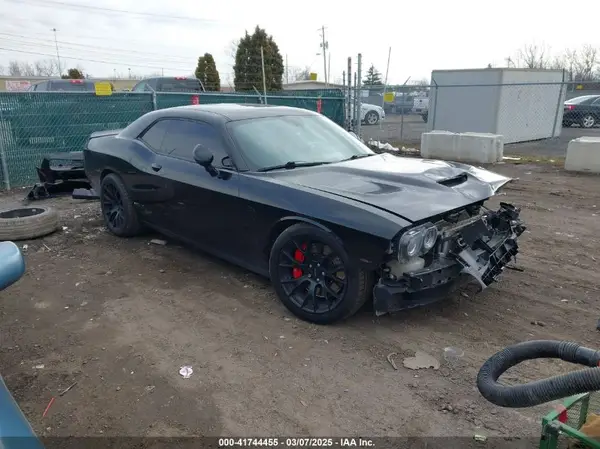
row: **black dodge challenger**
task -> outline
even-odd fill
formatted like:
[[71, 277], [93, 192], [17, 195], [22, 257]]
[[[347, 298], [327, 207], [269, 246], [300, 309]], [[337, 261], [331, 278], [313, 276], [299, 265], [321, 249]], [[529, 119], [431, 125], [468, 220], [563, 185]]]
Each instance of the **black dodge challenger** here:
[[511, 179], [485, 170], [462, 164], [376, 154], [348, 132], [320, 114], [301, 109], [275, 106], [219, 104], [177, 107], [149, 112], [121, 130], [92, 133], [84, 151], [85, 172], [100, 195], [103, 216], [108, 229], [117, 236], [134, 236], [146, 227], [214, 254], [233, 263], [270, 278], [282, 303], [301, 319], [317, 323], [331, 323], [350, 316], [372, 297], [377, 315], [422, 305], [445, 297], [460, 279], [471, 279], [484, 288], [494, 281], [518, 252], [517, 238], [525, 230], [516, 207], [502, 202], [498, 210], [489, 210], [483, 203]]

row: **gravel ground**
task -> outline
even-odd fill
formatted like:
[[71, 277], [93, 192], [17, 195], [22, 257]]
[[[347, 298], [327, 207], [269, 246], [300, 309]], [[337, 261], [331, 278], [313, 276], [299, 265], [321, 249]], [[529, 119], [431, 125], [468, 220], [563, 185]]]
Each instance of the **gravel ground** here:
[[[528, 229], [522, 237], [522, 253], [517, 262], [524, 271], [507, 271], [501, 282], [478, 295], [467, 289], [434, 306], [377, 318], [367, 308], [346, 322], [332, 326], [316, 326], [294, 319], [278, 301], [268, 281], [204, 254], [186, 249], [171, 241], [165, 247], [149, 243], [153, 235], [121, 240], [104, 231], [97, 203], [64, 198], [47, 201], [59, 209], [65, 229], [43, 239], [26, 242], [27, 275], [0, 295], [0, 365], [6, 382], [39, 436], [116, 436], [261, 435], [464, 437], [471, 439], [475, 433], [537, 439], [541, 417], [551, 406], [519, 410], [496, 408], [481, 398], [475, 387], [475, 375], [486, 358], [507, 344], [535, 338], [566, 339], [593, 346], [599, 341], [595, 325], [599, 316], [597, 260], [600, 256], [599, 177], [569, 174], [550, 165], [496, 165], [496, 171], [518, 178], [491, 202], [510, 201], [522, 206]], [[540, 378], [572, 368], [546, 361], [527, 364], [506, 374], [511, 383]], [[403, 367], [402, 358], [413, 356], [417, 349], [440, 359], [441, 368], [415, 371]], [[459, 347], [465, 355], [451, 364], [443, 359], [444, 347]], [[41, 416], [51, 397], [77, 380], [77, 386], [55, 401], [45, 417]], [[178, 372], [182, 365], [193, 366], [193, 375], [185, 380]], [[16, 197], [3, 195], [0, 202], [5, 207]], [[395, 370], [386, 359], [391, 352], [399, 369]]]

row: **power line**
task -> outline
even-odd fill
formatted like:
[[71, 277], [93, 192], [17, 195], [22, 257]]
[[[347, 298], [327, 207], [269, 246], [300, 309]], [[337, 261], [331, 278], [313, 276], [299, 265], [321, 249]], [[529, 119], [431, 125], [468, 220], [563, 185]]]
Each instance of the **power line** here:
[[[154, 56], [162, 58], [183, 59], [189, 61], [190, 57], [179, 56], [175, 55], [168, 55], [156, 53], [144, 52], [136, 50], [130, 50], [99, 46], [82, 44], [61, 40], [57, 42], [62, 48], [63, 44], [79, 47], [102, 50], [109, 50], [105, 53], [113, 53], [118, 52], [133, 53], [137, 55], [143, 55]], [[0, 32], [0, 36], [4, 36], [15, 37], [32, 41], [47, 42], [47, 39], [35, 38], [23, 35]], [[32, 42], [28, 42], [12, 41], [18, 43], [36, 45], [48, 45], [46, 44]]]
[[[181, 71], [183, 70], [188, 71], [191, 69], [179, 69], [167, 67], [150, 66], [146, 65], [133, 64], [125, 62], [121, 62], [101, 60], [80, 58], [79, 57], [63, 56], [68, 59], [79, 61], [88, 62], [93, 62], [106, 64], [127, 66], [143, 68], [148, 68], [158, 70], [165, 69], [175, 71]], [[34, 55], [44, 56], [48, 56], [53, 57], [54, 55], [46, 53], [35, 52], [15, 49], [0, 47], [0, 50], [11, 52]]]
[[[193, 57], [169, 60], [159, 55], [154, 56], [152, 55], [137, 54], [134, 52], [128, 52], [131, 54], [116, 53], [112, 51], [101, 50], [99, 51], [93, 49], [92, 45], [90, 49], [86, 48], [79, 48], [63, 45], [64, 41], [59, 41], [61, 50], [71, 50], [71, 52], [83, 52], [87, 58], [87, 54], [92, 53], [103, 56], [122, 58], [139, 60], [144, 59], [148, 62], [153, 62], [160, 63], [163, 61], [170, 63], [181, 64], [187, 64], [196, 61], [197, 58]], [[3, 42], [19, 48], [23, 46], [26, 47], [40, 47], [53, 48], [54, 46], [48, 43], [28, 42], [24, 42], [7, 38], [0, 37], [0, 42]]]
[[224, 22], [213, 19], [203, 19], [191, 17], [172, 15], [117, 9], [87, 5], [83, 5], [53, 0], [19, 0], [19, 3], [27, 3], [44, 7], [51, 7], [60, 6], [70, 8], [78, 9], [91, 12], [106, 12], [110, 13], [135, 15], [145, 17], [164, 19], [180, 20], [192, 22], [202, 22], [208, 24], [218, 24]]

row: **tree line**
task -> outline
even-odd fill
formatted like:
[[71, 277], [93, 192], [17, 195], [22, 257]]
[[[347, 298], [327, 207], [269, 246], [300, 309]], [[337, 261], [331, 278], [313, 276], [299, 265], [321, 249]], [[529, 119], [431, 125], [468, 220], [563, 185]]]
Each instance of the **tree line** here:
[[521, 68], [542, 69], [550, 69], [565, 70], [568, 75], [568, 81], [575, 81], [586, 82], [593, 81], [600, 81], [600, 50], [592, 45], [586, 44], [577, 49], [568, 49], [558, 54], [553, 54], [549, 46], [537, 44], [526, 44], [516, 52], [515, 58], [507, 58], [507, 65]]

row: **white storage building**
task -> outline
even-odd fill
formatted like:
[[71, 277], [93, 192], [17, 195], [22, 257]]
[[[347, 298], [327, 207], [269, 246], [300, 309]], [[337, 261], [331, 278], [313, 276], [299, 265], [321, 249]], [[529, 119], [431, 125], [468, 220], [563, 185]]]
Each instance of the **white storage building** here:
[[512, 143], [535, 140], [559, 136], [562, 128], [562, 117], [566, 91], [563, 70], [513, 69], [507, 68], [495, 69], [484, 69], [450, 70], [437, 70], [432, 72], [432, 86], [430, 96], [427, 129], [449, 131], [458, 133], [471, 132], [499, 134], [504, 135], [504, 143]]

